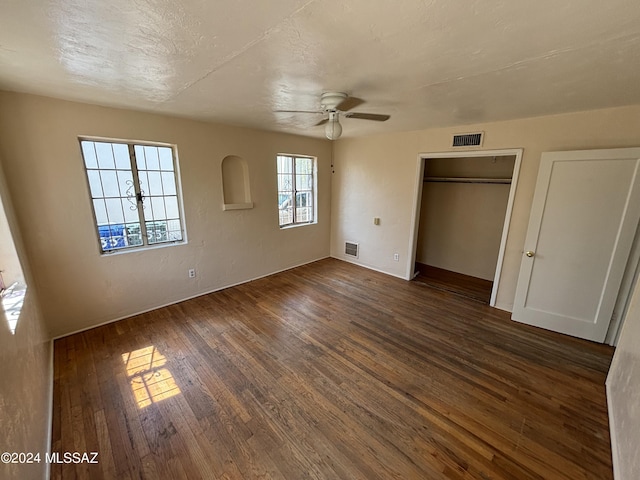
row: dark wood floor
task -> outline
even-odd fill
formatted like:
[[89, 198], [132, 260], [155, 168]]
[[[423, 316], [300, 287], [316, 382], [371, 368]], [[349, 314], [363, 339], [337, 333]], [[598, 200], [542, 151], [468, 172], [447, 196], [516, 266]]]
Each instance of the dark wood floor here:
[[427, 265], [416, 262], [416, 271], [417, 275], [413, 280], [422, 283], [432, 288], [443, 290], [475, 300], [489, 305], [493, 284], [493, 282]]
[[432, 289], [332, 259], [322, 261], [55, 341], [55, 367], [53, 451], [99, 452], [99, 465], [52, 465], [53, 479], [269, 479], [538, 479], [612, 479], [612, 471], [604, 383], [613, 349], [511, 322], [508, 314], [446, 291]]

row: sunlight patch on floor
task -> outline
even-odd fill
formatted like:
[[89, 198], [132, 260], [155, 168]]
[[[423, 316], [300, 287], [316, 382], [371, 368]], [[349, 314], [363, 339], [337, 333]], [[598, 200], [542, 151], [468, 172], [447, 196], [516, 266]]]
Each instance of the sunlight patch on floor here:
[[170, 371], [166, 368], [162, 368], [167, 362], [165, 357], [159, 352], [155, 346], [150, 346], [123, 354], [122, 357], [134, 396], [139, 408], [143, 408], [157, 402], [181, 393]]

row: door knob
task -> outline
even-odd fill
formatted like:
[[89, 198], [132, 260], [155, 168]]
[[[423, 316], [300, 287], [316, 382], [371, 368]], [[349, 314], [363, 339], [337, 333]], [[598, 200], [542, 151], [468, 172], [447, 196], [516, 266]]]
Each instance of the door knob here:
[[535, 254], [535, 252], [531, 251], [526, 251], [525, 254], [527, 257], [533, 257]]

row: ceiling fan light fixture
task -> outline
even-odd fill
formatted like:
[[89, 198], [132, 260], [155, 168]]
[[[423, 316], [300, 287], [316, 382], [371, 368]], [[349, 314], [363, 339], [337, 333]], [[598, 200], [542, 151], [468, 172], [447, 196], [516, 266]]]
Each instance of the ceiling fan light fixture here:
[[330, 112], [329, 119], [325, 126], [325, 133], [326, 137], [330, 140], [336, 140], [341, 136], [342, 132], [342, 127], [339, 121], [338, 114], [335, 112]]

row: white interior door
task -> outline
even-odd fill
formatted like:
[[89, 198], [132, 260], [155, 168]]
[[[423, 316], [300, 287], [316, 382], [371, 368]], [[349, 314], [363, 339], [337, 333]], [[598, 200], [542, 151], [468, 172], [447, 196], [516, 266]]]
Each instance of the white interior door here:
[[640, 148], [543, 153], [529, 223], [512, 316], [514, 320], [555, 331], [599, 342], [604, 341], [626, 264], [640, 217]]

